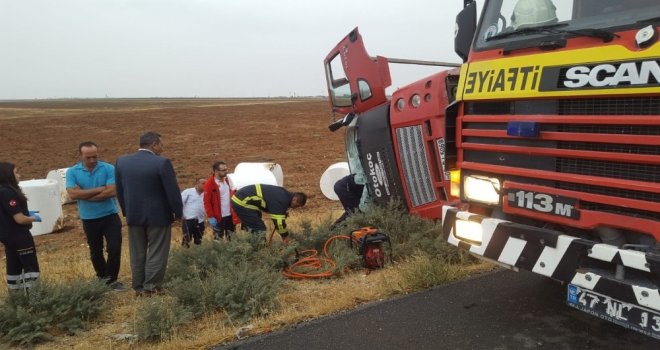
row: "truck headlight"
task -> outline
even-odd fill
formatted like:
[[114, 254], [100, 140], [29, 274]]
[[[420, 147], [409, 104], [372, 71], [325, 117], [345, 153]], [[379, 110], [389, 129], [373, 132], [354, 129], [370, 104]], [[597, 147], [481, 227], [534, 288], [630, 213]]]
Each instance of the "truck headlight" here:
[[501, 188], [499, 179], [481, 176], [469, 175], [463, 178], [463, 185], [464, 195], [466, 199], [477, 202], [494, 205], [498, 205], [500, 200], [500, 188]]
[[481, 223], [459, 219], [455, 220], [454, 235], [460, 239], [476, 244], [481, 245], [482, 241], [483, 232], [482, 228]]

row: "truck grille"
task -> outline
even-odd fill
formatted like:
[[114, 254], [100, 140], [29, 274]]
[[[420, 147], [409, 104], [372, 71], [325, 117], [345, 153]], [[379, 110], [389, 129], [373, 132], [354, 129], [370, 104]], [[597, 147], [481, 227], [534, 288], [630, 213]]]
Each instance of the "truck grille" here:
[[[658, 188], [660, 183], [660, 145], [656, 140], [660, 133], [660, 97], [638, 97], [634, 98], [610, 98], [570, 99], [550, 101], [519, 101], [488, 103], [484, 102], [466, 104], [466, 115], [463, 122], [464, 161], [515, 168], [523, 168], [567, 174], [585, 175], [609, 180], [616, 179], [636, 181], [647, 184], [648, 188]], [[660, 194], [656, 192], [614, 188], [599, 185], [567, 182], [545, 177], [541, 178], [515, 178], [515, 181], [551, 186], [562, 189], [646, 201], [655, 204], [660, 203]], [[506, 138], [506, 129], [508, 120], [539, 121], [541, 131], [554, 136], [545, 138]], [[618, 206], [614, 203], [593, 203], [581, 202], [582, 208], [603, 211], [628, 216], [660, 219], [660, 213], [654, 210], [640, 210]], [[541, 155], [531, 155], [514, 151], [508, 152], [513, 148], [536, 149], [547, 152]], [[628, 143], [621, 136], [629, 136], [639, 144]], [[488, 147], [506, 147], [505, 151], [499, 150], [489, 151]], [[556, 149], [557, 154], [553, 155], [548, 149]], [[507, 179], [507, 173], [503, 172], [499, 176]], [[593, 123], [583, 121], [593, 117]], [[602, 154], [611, 153], [611, 158]], [[563, 120], [555, 122], [553, 118]]]
[[619, 162], [581, 159], [559, 157], [555, 159], [557, 172], [579, 174], [596, 176], [623, 179], [651, 182], [660, 183], [660, 165], [635, 164]]
[[556, 187], [562, 189], [575, 191], [589, 193], [611, 196], [616, 197], [640, 200], [652, 202], [660, 202], [660, 194], [655, 193], [622, 189], [618, 189], [599, 186], [571, 183], [559, 182]]
[[653, 96], [647, 97], [611, 98], [570, 99], [558, 100], [558, 114], [561, 115], [660, 115], [660, 98]]
[[410, 196], [412, 206], [415, 207], [428, 203], [436, 201], [436, 197], [427, 157], [424, 146], [423, 129], [421, 125], [406, 127], [396, 129], [397, 140], [402, 162], [404, 177]]

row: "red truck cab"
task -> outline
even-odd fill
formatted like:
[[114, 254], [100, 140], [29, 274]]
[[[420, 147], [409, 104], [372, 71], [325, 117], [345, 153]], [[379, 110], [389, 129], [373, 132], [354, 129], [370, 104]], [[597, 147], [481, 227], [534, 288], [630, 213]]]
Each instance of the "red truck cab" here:
[[368, 192], [367, 201], [384, 204], [391, 200], [401, 200], [410, 212], [427, 218], [441, 219], [441, 206], [457, 199], [450, 196], [449, 168], [456, 158], [447, 158], [446, 147], [453, 147], [454, 132], [447, 133], [444, 115], [445, 108], [452, 100], [458, 80], [457, 72], [443, 71], [399, 89], [389, 98], [385, 89], [391, 85], [391, 80], [388, 59], [382, 56], [370, 57], [365, 48], [359, 31], [356, 27], [331, 50], [324, 61], [330, 101], [334, 112], [346, 116], [329, 126], [333, 131], [346, 126], [345, 141], [350, 172], [356, 174], [356, 183], [365, 184]]

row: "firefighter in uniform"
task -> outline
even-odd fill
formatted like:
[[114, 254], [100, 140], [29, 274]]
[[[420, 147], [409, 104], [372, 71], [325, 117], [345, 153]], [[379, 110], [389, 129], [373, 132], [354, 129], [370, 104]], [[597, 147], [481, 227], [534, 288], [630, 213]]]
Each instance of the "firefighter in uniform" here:
[[242, 229], [254, 232], [266, 232], [266, 227], [261, 216], [262, 211], [270, 214], [277, 231], [285, 241], [287, 241], [288, 231], [286, 224], [287, 209], [292, 208], [297, 208], [305, 205], [307, 198], [306, 194], [299, 192], [289, 192], [284, 188], [277, 186], [263, 184], [247, 185], [239, 190], [232, 196], [232, 207], [240, 219]]

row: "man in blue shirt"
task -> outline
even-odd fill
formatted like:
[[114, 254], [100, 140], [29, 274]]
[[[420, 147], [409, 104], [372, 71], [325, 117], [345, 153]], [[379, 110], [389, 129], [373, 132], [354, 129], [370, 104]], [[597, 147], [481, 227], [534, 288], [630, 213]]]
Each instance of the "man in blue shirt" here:
[[[98, 161], [98, 150], [95, 142], [87, 141], [79, 145], [80, 162], [68, 169], [66, 175], [66, 189], [71, 199], [77, 200], [78, 207], [80, 216], [89, 247], [92, 264], [99, 279], [104, 279], [113, 290], [125, 290], [124, 286], [117, 280], [120, 267], [122, 237], [121, 232], [121, 221], [118, 215], [118, 209], [116, 201], [115, 172], [114, 166], [106, 162]], [[108, 256], [106, 261], [104, 255], [104, 236], [107, 247]]]

